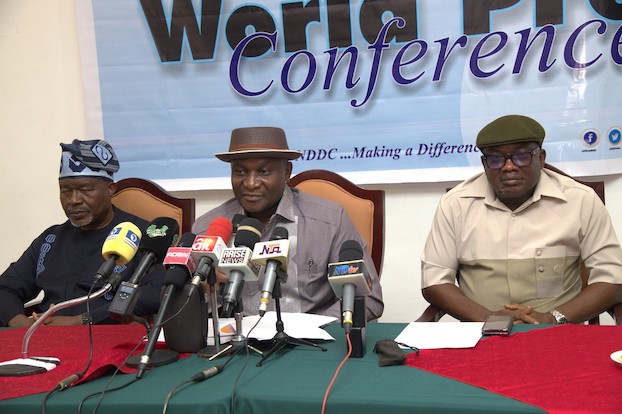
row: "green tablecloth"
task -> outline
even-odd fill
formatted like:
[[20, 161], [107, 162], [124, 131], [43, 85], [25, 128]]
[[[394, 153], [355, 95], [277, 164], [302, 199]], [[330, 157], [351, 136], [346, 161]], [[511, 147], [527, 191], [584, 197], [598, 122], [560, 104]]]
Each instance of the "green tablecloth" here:
[[[255, 366], [261, 357], [251, 351], [246, 370], [241, 371], [247, 360], [245, 351], [238, 353], [222, 373], [203, 382], [184, 385], [174, 395], [167, 410], [169, 414], [229, 413], [233, 387], [237, 377], [242, 372], [235, 393], [235, 412], [261, 414], [290, 413], [295, 414], [320, 413], [325, 391], [346, 352], [345, 336], [340, 326], [332, 325], [326, 329], [336, 338], [335, 342], [322, 343], [328, 349], [325, 353], [315, 348], [303, 346], [283, 349], [266, 360], [261, 367]], [[372, 350], [376, 341], [385, 338], [395, 338], [406, 324], [371, 323], [367, 328], [367, 350], [364, 358], [352, 358], [344, 365], [329, 394], [326, 413], [352, 414], [393, 412], [400, 413], [543, 413], [540, 409], [484, 390], [407, 366], [378, 367], [378, 356]], [[212, 362], [193, 355], [172, 364], [151, 369], [138, 381], [121, 390], [107, 392], [96, 413], [105, 414], [146, 414], [161, 413], [166, 396], [175, 385], [189, 378], [194, 374], [211, 366], [224, 363], [225, 358]], [[80, 401], [87, 395], [101, 391], [111, 379], [109, 375], [51, 395], [46, 404], [46, 414], [77, 413]], [[41, 404], [44, 393], [0, 402], [0, 414], [41, 413]], [[135, 379], [135, 375], [118, 375], [107, 388], [113, 388]], [[81, 413], [92, 413], [98, 398], [90, 398], [82, 407]], [[525, 330], [530, 328], [522, 327], [516, 330]]]

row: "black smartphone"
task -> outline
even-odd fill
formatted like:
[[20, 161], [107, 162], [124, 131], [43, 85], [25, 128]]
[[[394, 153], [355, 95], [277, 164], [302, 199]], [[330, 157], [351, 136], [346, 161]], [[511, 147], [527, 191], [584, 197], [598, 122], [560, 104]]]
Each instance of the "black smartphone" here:
[[482, 335], [507, 335], [510, 333], [514, 320], [513, 316], [507, 315], [490, 315], [486, 320], [482, 328]]

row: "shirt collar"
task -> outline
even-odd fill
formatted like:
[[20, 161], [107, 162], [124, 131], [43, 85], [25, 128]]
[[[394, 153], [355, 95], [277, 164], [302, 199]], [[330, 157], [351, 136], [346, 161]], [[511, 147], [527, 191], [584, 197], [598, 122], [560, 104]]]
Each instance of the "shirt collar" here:
[[294, 194], [291, 188], [286, 185], [283, 194], [276, 211], [274, 215], [278, 215], [291, 222], [295, 221], [294, 204]]

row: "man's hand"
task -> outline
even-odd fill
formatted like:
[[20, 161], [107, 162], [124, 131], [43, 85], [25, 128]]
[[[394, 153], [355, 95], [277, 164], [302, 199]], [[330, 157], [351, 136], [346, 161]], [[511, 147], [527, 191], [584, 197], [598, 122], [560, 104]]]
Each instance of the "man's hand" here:
[[82, 319], [82, 315], [76, 315], [74, 316], [52, 316], [45, 320], [44, 325], [51, 326], [70, 326], [83, 325]]
[[545, 315], [535, 311], [533, 309], [531, 306], [526, 306], [515, 303], [504, 305], [505, 314], [509, 314], [513, 316], [515, 320], [514, 324], [519, 323], [525, 323], [536, 324], [545, 323]]
[[[49, 317], [44, 321], [43, 325], [56, 326], [70, 326], [81, 325], [83, 324], [82, 319], [82, 315], [77, 315], [75, 316], [53, 316]], [[33, 322], [39, 319], [41, 315], [33, 312], [32, 316]], [[54, 306], [56, 304], [51, 304], [50, 308]]]
[[8, 324], [8, 327], [14, 328], [29, 327], [33, 324], [34, 324], [35, 320], [33, 317], [29, 317], [24, 314], [18, 314], [11, 319]]

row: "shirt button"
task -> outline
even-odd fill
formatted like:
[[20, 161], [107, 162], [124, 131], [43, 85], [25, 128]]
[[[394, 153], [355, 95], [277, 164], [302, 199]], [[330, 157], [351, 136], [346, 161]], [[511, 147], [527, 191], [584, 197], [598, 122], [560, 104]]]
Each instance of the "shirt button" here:
[[542, 251], [541, 250], [537, 250], [536, 253], [537, 256], [541, 256], [542, 255]]
[[538, 269], [539, 272], [544, 272], [544, 266], [539, 266]]
[[555, 265], [553, 270], [554, 270], [555, 275], [556, 274], [560, 274], [561, 272], [561, 267], [559, 265]]

